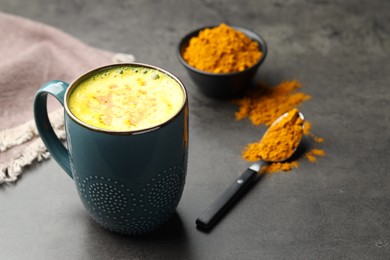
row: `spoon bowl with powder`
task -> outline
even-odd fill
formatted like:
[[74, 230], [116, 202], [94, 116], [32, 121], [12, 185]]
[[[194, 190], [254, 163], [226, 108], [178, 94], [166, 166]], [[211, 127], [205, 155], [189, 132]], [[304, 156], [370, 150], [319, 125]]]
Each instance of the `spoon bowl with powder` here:
[[251, 185], [257, 178], [259, 172], [264, 165], [268, 163], [281, 162], [288, 160], [293, 155], [300, 143], [303, 135], [304, 117], [297, 109], [294, 109], [289, 112], [284, 114], [274, 121], [264, 135], [259, 143], [260, 152], [259, 156], [261, 159], [252, 165], [233, 182], [227, 190], [204, 211], [196, 221], [196, 224], [199, 229], [206, 230], [210, 230], [217, 222], [230, 208], [237, 200]]

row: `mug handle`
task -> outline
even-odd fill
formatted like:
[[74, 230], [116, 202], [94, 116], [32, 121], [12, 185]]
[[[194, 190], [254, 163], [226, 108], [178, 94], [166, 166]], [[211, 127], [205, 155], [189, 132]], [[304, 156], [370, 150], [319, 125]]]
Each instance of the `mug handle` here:
[[34, 113], [35, 123], [38, 131], [46, 147], [53, 157], [71, 178], [73, 178], [71, 169], [70, 165], [69, 154], [68, 150], [59, 139], [55, 133], [53, 129], [49, 120], [47, 109], [47, 95], [49, 94], [55, 97], [61, 104], [64, 108], [64, 103], [65, 93], [69, 85], [68, 83], [59, 80], [55, 80], [47, 83], [40, 88], [36, 94], [34, 98]]

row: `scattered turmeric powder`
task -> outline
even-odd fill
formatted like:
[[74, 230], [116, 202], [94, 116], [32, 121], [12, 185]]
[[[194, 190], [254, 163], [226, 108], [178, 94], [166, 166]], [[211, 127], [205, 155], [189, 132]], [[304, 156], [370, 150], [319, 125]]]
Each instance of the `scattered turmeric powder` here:
[[317, 160], [316, 156], [323, 156], [325, 155], [325, 151], [320, 149], [313, 149], [311, 150], [305, 154], [306, 158], [311, 162], [316, 162]]
[[235, 114], [237, 121], [248, 117], [254, 125], [264, 124], [268, 126], [280, 116], [285, 113], [291, 110], [304, 101], [310, 99], [310, 96], [302, 92], [298, 92], [297, 90], [302, 87], [301, 83], [295, 80], [293, 81], [285, 81], [276, 86], [271, 87], [262, 83], [258, 84], [254, 89], [250, 90], [248, 94], [244, 97], [235, 101], [235, 103], [239, 105], [239, 109]]
[[[281, 115], [295, 108], [304, 101], [310, 98], [310, 96], [304, 93], [296, 91], [303, 86], [298, 81], [294, 80], [295, 81], [285, 81], [274, 87], [270, 87], [264, 84], [259, 84], [256, 88], [252, 90], [243, 98], [235, 101], [235, 103], [239, 105], [239, 109], [235, 114], [237, 121], [248, 117], [253, 124], [256, 125], [264, 124], [268, 126]], [[272, 163], [262, 168], [261, 173], [273, 173], [279, 171], [289, 171], [294, 168], [298, 168], [299, 164], [297, 160], [291, 161]], [[261, 159], [262, 148], [259, 142], [248, 144], [242, 152], [243, 159], [253, 162]], [[324, 138], [316, 136], [311, 133], [311, 123], [305, 120], [303, 130], [303, 134], [309, 138], [315, 143], [324, 143]], [[315, 148], [305, 153], [305, 157], [311, 162], [316, 162], [318, 156], [325, 156], [325, 151], [321, 149]]]
[[273, 173], [279, 171], [284, 171], [286, 172], [291, 170], [294, 168], [298, 168], [298, 163], [297, 161], [294, 161], [290, 162], [278, 162], [267, 165], [263, 167], [260, 171], [261, 175], [263, 173], [269, 173], [267, 174]]
[[262, 53], [259, 49], [258, 42], [250, 39], [243, 33], [223, 23], [216, 27], [201, 30], [197, 36], [190, 39], [188, 47], [184, 50], [183, 55], [184, 60], [190, 65], [202, 71], [214, 73], [228, 73], [242, 71], [252, 66], [260, 60]]
[[311, 133], [311, 123], [307, 121], [305, 121], [304, 126], [304, 135], [310, 135]]
[[324, 138], [316, 136], [313, 136], [313, 140], [318, 143], [323, 143], [324, 142]]

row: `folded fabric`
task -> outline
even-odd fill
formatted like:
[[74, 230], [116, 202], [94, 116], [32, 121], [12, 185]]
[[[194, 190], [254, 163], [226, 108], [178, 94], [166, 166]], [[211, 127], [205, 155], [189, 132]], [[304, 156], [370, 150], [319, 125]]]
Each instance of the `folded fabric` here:
[[[134, 56], [125, 54], [117, 54], [91, 47], [61, 31], [47, 25], [12, 15], [0, 12], [0, 128], [0, 183], [5, 183], [17, 180], [25, 166], [49, 157], [49, 154], [39, 137], [33, 119], [33, 99], [36, 91], [46, 82], [57, 79], [70, 82], [85, 72], [96, 67], [112, 63], [129, 62], [134, 61]], [[49, 111], [53, 111], [50, 115], [52, 125], [60, 139], [64, 139], [63, 111], [59, 104], [53, 98], [49, 98]]]

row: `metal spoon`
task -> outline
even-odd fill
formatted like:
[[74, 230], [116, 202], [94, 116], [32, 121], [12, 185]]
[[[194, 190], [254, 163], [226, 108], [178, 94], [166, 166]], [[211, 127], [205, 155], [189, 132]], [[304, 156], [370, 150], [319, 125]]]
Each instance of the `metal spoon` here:
[[[242, 173], [238, 179], [230, 185], [228, 189], [207, 208], [196, 221], [197, 228], [204, 230], [210, 230], [218, 221], [233, 205], [240, 197], [241, 194], [248, 189], [251, 185], [257, 178], [259, 170], [267, 163], [284, 161], [288, 159], [292, 156], [296, 149], [296, 147], [294, 151], [293, 149], [290, 154], [281, 160], [275, 161], [270, 161], [260, 160], [249, 167], [246, 171]], [[285, 113], [273, 122], [270, 128], [279, 122], [289, 114]], [[303, 114], [299, 112], [299, 117], [304, 120]], [[264, 135], [267, 135], [268, 129]], [[299, 141], [300, 142], [302, 135], [301, 134]]]

